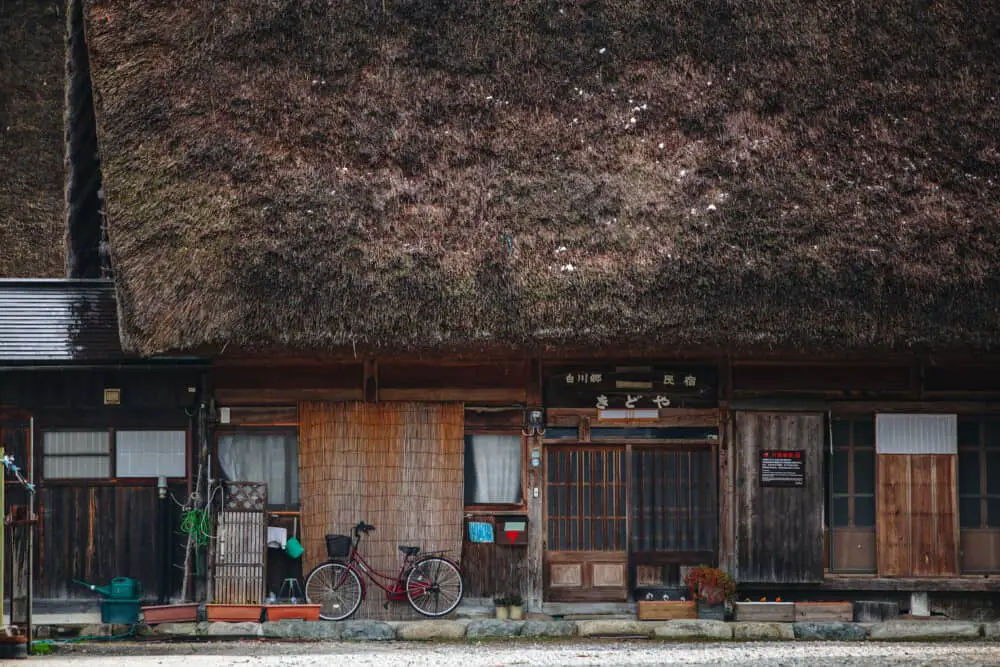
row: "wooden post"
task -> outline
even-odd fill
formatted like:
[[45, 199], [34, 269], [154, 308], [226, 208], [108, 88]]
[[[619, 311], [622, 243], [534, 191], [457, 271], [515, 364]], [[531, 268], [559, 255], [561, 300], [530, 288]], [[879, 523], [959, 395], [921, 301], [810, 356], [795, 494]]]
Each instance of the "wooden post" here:
[[527, 574], [525, 585], [525, 597], [529, 610], [540, 611], [543, 600], [543, 558], [545, 530], [542, 503], [543, 486], [542, 465], [531, 467], [530, 460], [533, 450], [539, 451], [539, 459], [543, 455], [541, 437], [536, 434], [528, 439], [529, 457], [528, 486], [526, 490], [529, 521], [529, 529], [526, 564]]

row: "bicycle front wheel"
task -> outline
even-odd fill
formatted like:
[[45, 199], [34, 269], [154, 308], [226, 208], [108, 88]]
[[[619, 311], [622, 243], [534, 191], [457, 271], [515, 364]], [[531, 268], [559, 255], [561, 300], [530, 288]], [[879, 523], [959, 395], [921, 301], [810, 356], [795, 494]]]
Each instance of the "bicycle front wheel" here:
[[363, 597], [362, 583], [356, 573], [341, 563], [327, 562], [316, 567], [308, 576], [305, 583], [305, 595], [309, 603], [321, 605], [320, 619], [336, 621], [345, 619], [354, 614], [360, 605]]
[[406, 581], [406, 592], [409, 603], [420, 614], [432, 617], [441, 617], [453, 611], [459, 604], [464, 593], [464, 583], [458, 567], [448, 559], [437, 557], [428, 557], [417, 562], [408, 574]]

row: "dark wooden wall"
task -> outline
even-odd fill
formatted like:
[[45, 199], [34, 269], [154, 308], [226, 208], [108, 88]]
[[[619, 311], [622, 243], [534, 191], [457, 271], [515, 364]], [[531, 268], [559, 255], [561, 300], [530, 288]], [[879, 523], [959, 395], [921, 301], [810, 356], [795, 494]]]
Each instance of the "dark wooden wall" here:
[[[506, 546], [484, 543], [472, 543], [468, 538], [468, 520], [490, 522], [494, 520], [492, 516], [479, 516], [465, 521], [461, 563], [466, 590], [466, 596], [472, 598], [493, 597], [499, 594], [518, 593], [524, 597], [528, 597], [529, 572], [528, 567], [527, 546]], [[494, 536], [500, 528], [494, 526]]]
[[[71, 582], [74, 578], [106, 586], [114, 576], [130, 576], [143, 582], [147, 599], [156, 599], [162, 591], [172, 595], [180, 590], [181, 571], [172, 564], [182, 564], [185, 539], [180, 533], [179, 507], [169, 499], [165, 505], [171, 532], [169, 539], [160, 534], [160, 500], [153, 480], [71, 480], [48, 482], [42, 476], [42, 445], [45, 429], [172, 428], [190, 430], [191, 418], [187, 412], [197, 399], [198, 370], [191, 367], [131, 367], [63, 369], [4, 372], [0, 378], [0, 405], [7, 414], [16, 414], [25, 423], [33, 416], [35, 433], [31, 462], [37, 487], [36, 508], [40, 521], [36, 532], [35, 595], [37, 599], [101, 599], [94, 593]], [[105, 388], [121, 389], [120, 405], [103, 405]], [[170, 490], [181, 503], [187, 498], [186, 484], [172, 486]], [[19, 442], [18, 464], [24, 467], [27, 458]], [[27, 502], [22, 495], [9, 500], [16, 504]], [[164, 559], [170, 560], [170, 574], [164, 574]]]
[[[816, 414], [791, 414], [737, 412], [735, 425], [737, 460], [735, 489], [737, 580], [741, 582], [790, 583], [820, 582], [823, 578], [823, 515], [824, 495], [823, 464], [824, 416]], [[806, 482], [804, 487], [790, 488], [761, 487], [759, 483], [759, 464], [758, 453], [762, 450], [806, 450]]]
[[[164, 590], [169, 594], [179, 593], [182, 578], [180, 570], [172, 565], [182, 563], [185, 539], [179, 532], [181, 518], [178, 506], [168, 499], [165, 505], [171, 531], [170, 544], [166, 544], [159, 530], [160, 504], [155, 487], [103, 486], [48, 486], [39, 491], [39, 512], [40, 522], [36, 572], [37, 580], [35, 594], [38, 599], [80, 598], [98, 600], [98, 595], [71, 581], [77, 579], [104, 586], [115, 576], [132, 577], [142, 582], [147, 599], [156, 598]], [[163, 558], [171, 559], [170, 574], [164, 577]], [[185, 492], [185, 487], [174, 487], [170, 489], [179, 499]]]

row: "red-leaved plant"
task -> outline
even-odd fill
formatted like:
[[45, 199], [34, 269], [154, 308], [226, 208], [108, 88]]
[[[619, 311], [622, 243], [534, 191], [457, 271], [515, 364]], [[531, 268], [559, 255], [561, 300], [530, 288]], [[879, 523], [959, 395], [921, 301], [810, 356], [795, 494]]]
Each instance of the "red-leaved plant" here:
[[692, 599], [712, 605], [724, 603], [732, 599], [736, 591], [736, 583], [728, 573], [720, 569], [702, 565], [690, 570], [685, 577], [684, 582], [688, 589]]

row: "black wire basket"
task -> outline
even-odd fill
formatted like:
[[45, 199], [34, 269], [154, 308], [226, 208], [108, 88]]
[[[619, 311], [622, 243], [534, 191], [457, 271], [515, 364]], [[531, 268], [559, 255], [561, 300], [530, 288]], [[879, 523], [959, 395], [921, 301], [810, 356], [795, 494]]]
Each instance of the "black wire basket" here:
[[325, 536], [327, 552], [330, 558], [344, 558], [348, 556], [351, 546], [351, 540], [350, 536], [330, 534]]

